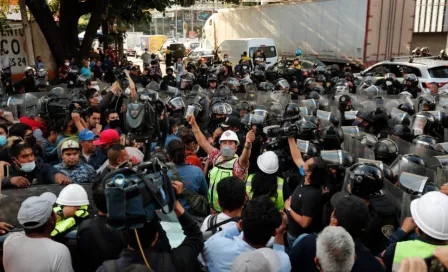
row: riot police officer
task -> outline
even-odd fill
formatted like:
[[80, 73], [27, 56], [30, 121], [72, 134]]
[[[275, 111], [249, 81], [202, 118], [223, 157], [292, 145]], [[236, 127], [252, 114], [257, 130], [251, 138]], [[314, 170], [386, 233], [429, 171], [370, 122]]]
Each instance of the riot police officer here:
[[381, 252], [388, 244], [388, 240], [399, 226], [397, 215], [398, 210], [389, 199], [385, 196], [384, 185], [385, 181], [383, 172], [379, 167], [373, 164], [363, 163], [354, 165], [346, 170], [351, 173], [346, 176], [345, 189], [354, 195], [363, 199], [369, 207], [369, 223], [362, 237], [363, 244], [375, 255]]
[[414, 74], [406, 74], [404, 77], [404, 91], [406, 91], [412, 94], [413, 98], [417, 98], [418, 93], [421, 91], [419, 87], [418, 86], [419, 81], [417, 76]]

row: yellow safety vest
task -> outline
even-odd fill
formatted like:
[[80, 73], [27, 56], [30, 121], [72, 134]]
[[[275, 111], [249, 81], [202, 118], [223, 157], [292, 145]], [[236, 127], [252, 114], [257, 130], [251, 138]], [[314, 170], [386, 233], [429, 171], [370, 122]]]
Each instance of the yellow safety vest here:
[[232, 160], [224, 161], [226, 162], [217, 163], [209, 173], [209, 177], [210, 183], [208, 193], [208, 199], [211, 206], [215, 211], [220, 212], [222, 211], [218, 203], [217, 185], [221, 179], [228, 177], [233, 176], [233, 170], [235, 161], [239, 158], [236, 155]]
[[395, 249], [393, 261], [392, 271], [398, 271], [399, 269], [401, 260], [405, 258], [411, 257], [415, 257], [426, 258], [432, 256], [434, 251], [438, 247], [445, 247], [447, 246], [435, 245], [429, 244], [419, 240], [409, 240], [411, 241], [398, 242]]
[[[277, 198], [271, 197], [271, 200], [275, 203], [277, 208], [280, 210], [284, 210], [284, 200], [283, 191], [284, 179], [277, 177]], [[246, 191], [252, 199], [252, 191], [251, 193], [252, 185], [252, 181], [255, 175], [256, 174], [252, 174], [248, 176], [246, 183]]]
[[291, 65], [290, 69], [291, 68], [295, 68], [293, 69], [301, 70], [302, 68], [301, 64], [296, 65], [298, 66]]
[[[76, 220], [73, 216], [68, 218], [62, 219], [61, 221], [57, 222], [54, 230], [52, 231], [51, 236], [53, 237], [61, 233], [63, 233], [67, 231], [73, 227], [76, 226]], [[85, 218], [89, 216], [88, 210], [88, 206], [87, 205], [83, 205], [75, 212], [75, 216], [79, 218]], [[62, 206], [58, 206], [53, 209], [55, 213], [62, 210]]]

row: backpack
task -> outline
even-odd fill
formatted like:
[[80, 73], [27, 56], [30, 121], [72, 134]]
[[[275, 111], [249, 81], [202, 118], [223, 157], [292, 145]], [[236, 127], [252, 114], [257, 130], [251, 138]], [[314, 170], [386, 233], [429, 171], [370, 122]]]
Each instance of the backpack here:
[[204, 240], [206, 240], [218, 232], [223, 230], [222, 229], [221, 226], [226, 224], [230, 222], [238, 222], [240, 219], [240, 217], [235, 217], [227, 219], [219, 223], [217, 223], [217, 221], [218, 215], [212, 215], [208, 218], [207, 223], [207, 229], [203, 234]]

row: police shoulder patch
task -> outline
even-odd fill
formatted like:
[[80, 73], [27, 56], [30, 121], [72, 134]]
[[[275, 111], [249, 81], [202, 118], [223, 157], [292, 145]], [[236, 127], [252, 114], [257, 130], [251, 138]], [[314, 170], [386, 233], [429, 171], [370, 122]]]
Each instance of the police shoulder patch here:
[[394, 226], [392, 225], [384, 225], [381, 229], [382, 232], [385, 237], [389, 239], [391, 237], [394, 232]]

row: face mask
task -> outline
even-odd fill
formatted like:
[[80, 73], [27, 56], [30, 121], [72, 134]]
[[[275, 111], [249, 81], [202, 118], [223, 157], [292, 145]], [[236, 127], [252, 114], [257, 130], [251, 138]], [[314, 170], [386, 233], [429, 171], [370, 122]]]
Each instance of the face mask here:
[[221, 148], [221, 154], [225, 157], [229, 158], [234, 156], [235, 154], [235, 150], [230, 146], [225, 146]]
[[199, 151], [200, 147], [198, 144], [196, 148], [194, 151], [194, 153], [200, 152]]
[[19, 169], [23, 172], [27, 172], [26, 173], [32, 172], [35, 168], [36, 165], [34, 160], [33, 162], [25, 163], [20, 163], [21, 165], [21, 169]]
[[93, 86], [92, 87], [92, 88], [97, 90], [98, 92], [100, 89], [99, 85], [95, 85]]
[[101, 103], [102, 99], [103, 99], [102, 96], [98, 96], [97, 98], [96, 96], [96, 99], [98, 103]]
[[69, 62], [65, 62], [65, 66], [69, 66], [70, 63]]
[[109, 123], [111, 128], [112, 128], [114, 129], [119, 127], [120, 125], [120, 120], [111, 120]]
[[392, 86], [392, 82], [390, 81], [386, 81], [386, 85], [388, 86]]
[[224, 58], [224, 61], [228, 61], [228, 58]]
[[4, 135], [0, 136], [0, 146], [4, 146], [5, 145], [7, 141], [6, 136], [2, 136]]
[[130, 89], [128, 87], [127, 89], [126, 87], [125, 92], [126, 95], [130, 95], [131, 93]]

